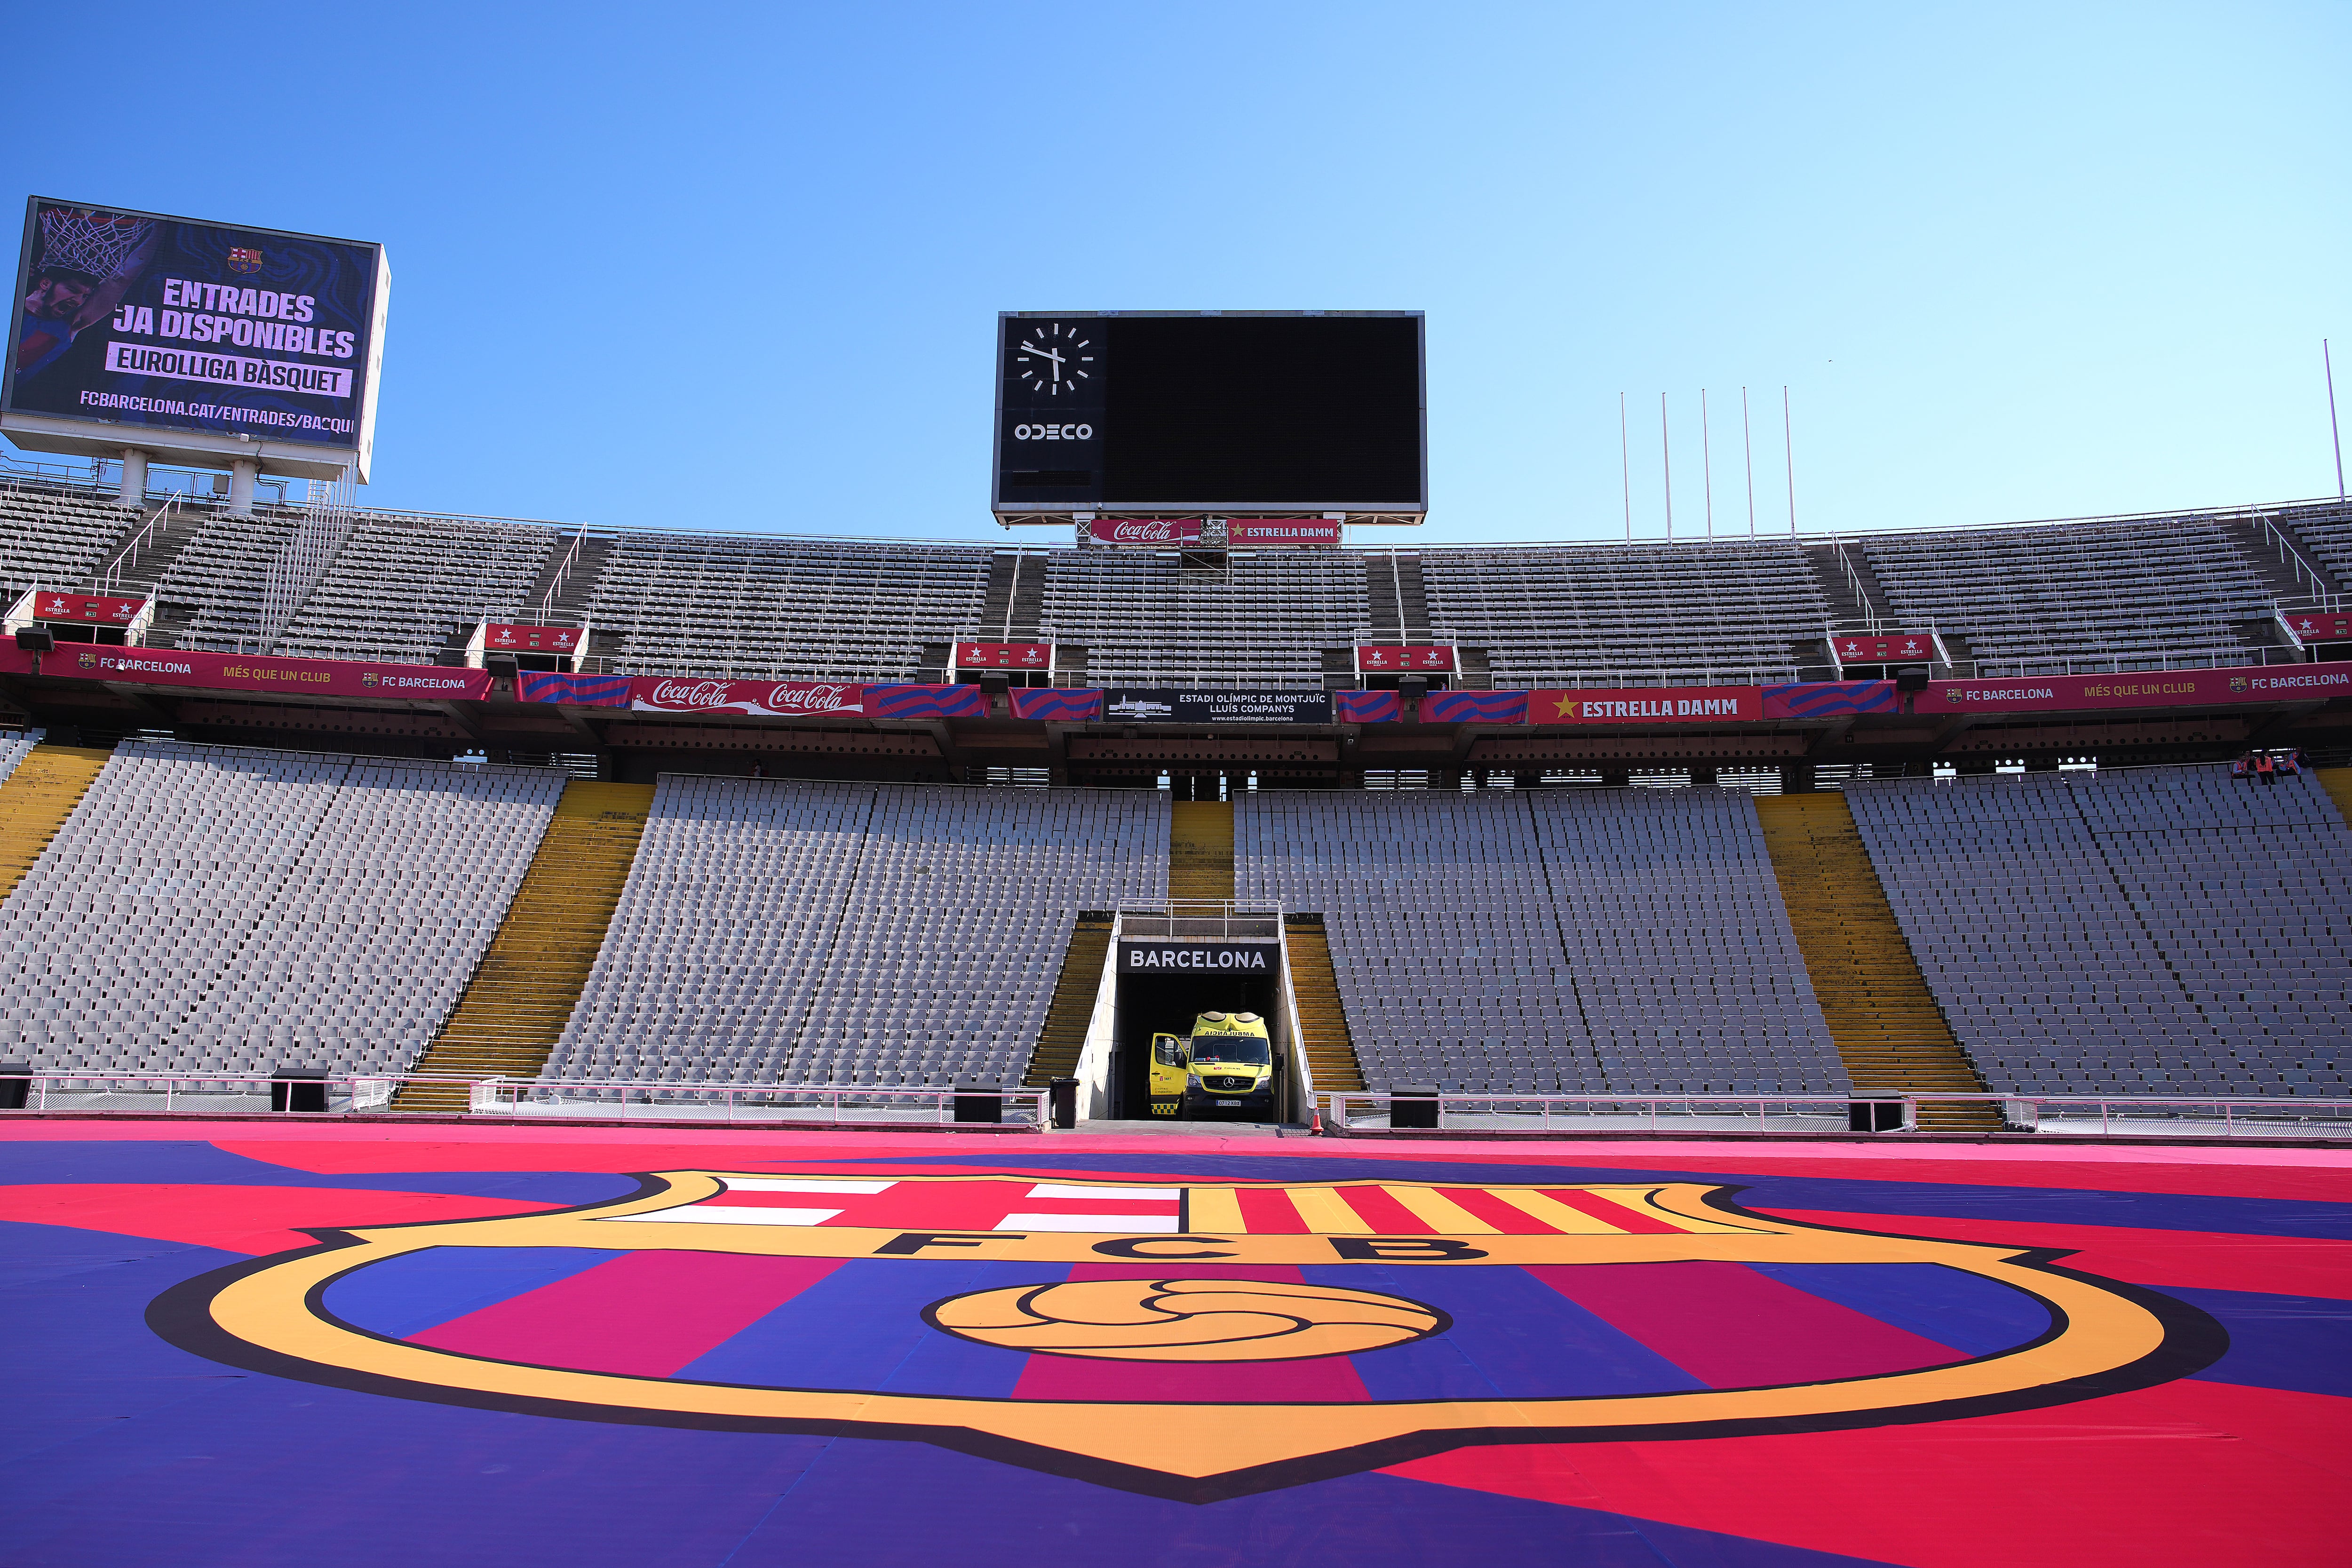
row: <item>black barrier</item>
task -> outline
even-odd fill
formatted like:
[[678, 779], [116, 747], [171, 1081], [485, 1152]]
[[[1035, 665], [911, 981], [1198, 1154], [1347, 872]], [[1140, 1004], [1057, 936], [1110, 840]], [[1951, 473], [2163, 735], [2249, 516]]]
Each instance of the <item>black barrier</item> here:
[[1439, 1124], [1439, 1089], [1433, 1085], [1397, 1086], [1392, 1089], [1390, 1109], [1391, 1129], [1435, 1129]]
[[29, 1061], [19, 1060], [0, 1063], [0, 1110], [23, 1110], [26, 1106], [32, 1067]]
[[1001, 1098], [1001, 1084], [975, 1082], [958, 1083], [953, 1099], [953, 1121], [961, 1123], [997, 1123], [1003, 1121], [1003, 1101]]
[[1055, 1129], [1064, 1131], [1074, 1130], [1076, 1121], [1076, 1111], [1078, 1079], [1071, 1077], [1060, 1077], [1050, 1079], [1051, 1123]]
[[325, 1070], [317, 1068], [280, 1068], [274, 1072], [271, 1084], [271, 1110], [276, 1111], [322, 1113], [328, 1110]]
[[1904, 1102], [1898, 1094], [1865, 1095], [1849, 1101], [1849, 1131], [1858, 1132], [1872, 1132], [1901, 1130], [1904, 1125]]

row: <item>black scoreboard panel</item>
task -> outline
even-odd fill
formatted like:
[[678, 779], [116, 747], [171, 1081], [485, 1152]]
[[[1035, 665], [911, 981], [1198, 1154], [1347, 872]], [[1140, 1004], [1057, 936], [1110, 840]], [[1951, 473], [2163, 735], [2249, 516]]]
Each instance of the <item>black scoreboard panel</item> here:
[[995, 504], [999, 510], [1423, 510], [1425, 505], [1423, 315], [1417, 312], [1027, 312], [1001, 317]]

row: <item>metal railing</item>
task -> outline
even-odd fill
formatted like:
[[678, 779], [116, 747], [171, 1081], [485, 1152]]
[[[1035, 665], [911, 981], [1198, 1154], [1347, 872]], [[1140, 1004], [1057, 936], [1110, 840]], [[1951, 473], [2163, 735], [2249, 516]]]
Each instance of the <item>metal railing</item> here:
[[1163, 940], [1274, 939], [1283, 935], [1283, 910], [1281, 905], [1263, 900], [1172, 900], [1118, 907], [1115, 915], [1115, 932], [1119, 939]]
[[691, 1080], [549, 1080], [430, 1074], [334, 1074], [321, 1079], [267, 1071], [110, 1072], [45, 1070], [0, 1074], [0, 1083], [26, 1085], [25, 1105], [6, 1115], [87, 1111], [134, 1114], [232, 1114], [269, 1109], [273, 1099], [298, 1099], [312, 1088], [321, 1091], [324, 1111], [285, 1110], [288, 1115], [449, 1115], [449, 1107], [399, 1103], [411, 1089], [464, 1089], [467, 1114], [509, 1120], [561, 1119], [667, 1121], [724, 1124], [803, 1123], [898, 1125], [971, 1121], [971, 1107], [992, 1102], [997, 1113], [976, 1121], [1045, 1126], [1049, 1089], [927, 1086], [759, 1084]]
[[2313, 609], [2334, 613], [2343, 608], [2345, 595], [2336, 592], [2327, 580], [2303, 554], [2298, 541], [2277, 526], [2268, 511], [2257, 511], [2253, 516], [2261, 524], [2265, 542], [2273, 546], [2281, 563], [2288, 566], [2298, 586], [2309, 584]]
[[1402, 1104], [1433, 1117], [1436, 1129], [1547, 1135], [1617, 1131], [1689, 1132], [1817, 1132], [1849, 1130], [1860, 1107], [1881, 1106], [1897, 1112], [1886, 1133], [1919, 1131], [1923, 1108], [1981, 1106], [1998, 1107], [2003, 1132], [2095, 1134], [2098, 1136], [2318, 1138], [2352, 1140], [2352, 1099], [2310, 1097], [2149, 1096], [2107, 1097], [1859, 1090], [1847, 1094], [1630, 1094], [1575, 1095], [1438, 1093], [1433, 1096], [1368, 1090], [1325, 1093], [1324, 1123], [1334, 1131], [1391, 1130], [1394, 1108]]

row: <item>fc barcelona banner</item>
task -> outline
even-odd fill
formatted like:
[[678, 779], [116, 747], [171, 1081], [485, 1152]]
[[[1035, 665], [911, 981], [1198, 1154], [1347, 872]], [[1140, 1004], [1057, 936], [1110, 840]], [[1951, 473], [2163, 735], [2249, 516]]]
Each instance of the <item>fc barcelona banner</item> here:
[[189, 650], [66, 643], [48, 653], [37, 655], [7, 643], [0, 645], [0, 673], [85, 679], [98, 681], [314, 698], [484, 700], [490, 693], [492, 679], [485, 670], [421, 665], [382, 664], [223, 654]]
[[1764, 716], [1775, 719], [1815, 719], [1896, 711], [1898, 708], [1895, 688], [1889, 680], [1781, 684], [1762, 689]]
[[1105, 692], [1095, 689], [1047, 688], [1012, 690], [1009, 694], [1013, 713], [1019, 719], [1053, 722], [1087, 722], [1100, 718]]

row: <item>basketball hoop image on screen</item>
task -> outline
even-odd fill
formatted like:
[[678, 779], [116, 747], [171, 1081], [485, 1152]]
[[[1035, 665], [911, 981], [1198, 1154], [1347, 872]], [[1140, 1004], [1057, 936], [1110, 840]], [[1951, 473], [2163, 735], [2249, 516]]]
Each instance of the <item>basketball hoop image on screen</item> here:
[[80, 331], [104, 318], [143, 269], [152, 251], [152, 221], [88, 208], [44, 207], [39, 214], [40, 246], [22, 303], [26, 319], [18, 345], [16, 370], [20, 381], [36, 374], [64, 355]]

